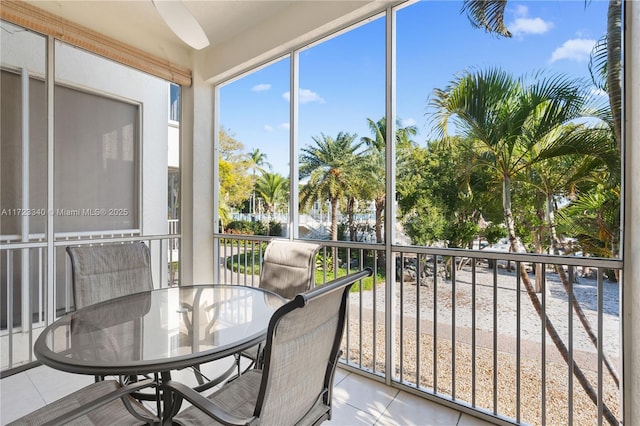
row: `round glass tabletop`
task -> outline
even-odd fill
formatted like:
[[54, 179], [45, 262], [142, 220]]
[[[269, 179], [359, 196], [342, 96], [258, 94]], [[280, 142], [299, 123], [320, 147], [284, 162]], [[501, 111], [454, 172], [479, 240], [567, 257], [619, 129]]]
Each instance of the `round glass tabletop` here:
[[140, 374], [171, 370], [224, 357], [245, 349], [264, 340], [270, 318], [275, 310], [284, 304], [284, 300], [276, 294], [257, 288], [229, 285], [200, 285], [194, 286], [167, 288], [127, 296], [90, 306], [65, 315], [45, 329], [38, 338], [34, 346], [35, 355], [43, 363], [57, 369], [69, 372], [100, 375], [121, 374]]

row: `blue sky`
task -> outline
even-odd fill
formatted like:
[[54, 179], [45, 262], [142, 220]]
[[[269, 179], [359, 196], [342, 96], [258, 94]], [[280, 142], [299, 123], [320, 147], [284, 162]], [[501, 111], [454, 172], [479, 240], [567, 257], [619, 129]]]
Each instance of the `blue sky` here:
[[[422, 1], [399, 10], [397, 17], [396, 100], [397, 113], [404, 125], [415, 125], [420, 133], [413, 139], [422, 144], [428, 139], [432, 124], [427, 102], [434, 88], [444, 88], [458, 72], [499, 66], [516, 76], [529, 75], [541, 70], [589, 79], [588, 60], [592, 45], [605, 34], [607, 1], [564, 0], [520, 2], [509, 0], [505, 15], [506, 25], [514, 35], [511, 39], [500, 38], [472, 27], [466, 16], [460, 13], [462, 0]], [[341, 131], [362, 136], [370, 136], [366, 118], [377, 120], [385, 114], [385, 19], [380, 18], [359, 26], [353, 30], [310, 47], [300, 53], [300, 102], [299, 135], [300, 147], [312, 144], [312, 138], [323, 134], [334, 137]], [[264, 153], [275, 171], [287, 176], [289, 159], [289, 59], [285, 58], [224, 86], [221, 90], [220, 107], [221, 124], [243, 143], [247, 152], [257, 148]]]

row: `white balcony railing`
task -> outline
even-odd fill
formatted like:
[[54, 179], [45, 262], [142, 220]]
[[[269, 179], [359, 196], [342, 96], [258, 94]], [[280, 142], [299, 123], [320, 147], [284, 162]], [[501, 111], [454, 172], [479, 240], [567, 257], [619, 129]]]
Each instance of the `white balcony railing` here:
[[[348, 322], [343, 342], [343, 366], [455, 409], [492, 420], [522, 424], [600, 424], [621, 421], [621, 393], [619, 379], [621, 352], [620, 284], [614, 280], [623, 263], [618, 260], [505, 253], [484, 251], [403, 246], [391, 246], [389, 253], [384, 246], [355, 243], [319, 241], [323, 246], [317, 258], [316, 283], [326, 282], [339, 274], [369, 266], [376, 271], [375, 276], [352, 291]], [[22, 259], [29, 259], [28, 304], [14, 292], [15, 286], [4, 286], [2, 325], [2, 370], [18, 369], [32, 361], [31, 348], [50, 311], [60, 316], [70, 306], [68, 281], [64, 267], [59, 267], [54, 289], [46, 284], [47, 242], [5, 244], [0, 251], [3, 282], [13, 282], [20, 277]], [[259, 265], [268, 237], [232, 235], [216, 235], [215, 240], [219, 255], [218, 274], [220, 281], [233, 284], [259, 286]], [[142, 240], [150, 245], [157, 261], [154, 275], [164, 277], [163, 286], [176, 284], [171, 267], [178, 267], [169, 246], [180, 234], [159, 236], [113, 235], [70, 237], [55, 242], [57, 259], [67, 245]], [[534, 287], [537, 281], [541, 292], [530, 291], [525, 284], [525, 275]], [[55, 300], [55, 309], [45, 309], [46, 300]], [[564, 286], [558, 271], [563, 271], [568, 285]], [[56, 298], [46, 297], [49, 291], [55, 291]], [[518, 273], [521, 264], [527, 274]]]
[[[44, 240], [44, 236], [30, 236], [30, 242], [16, 242], [7, 236], [3, 236], [0, 248], [0, 279], [2, 287], [2, 304], [0, 308], [0, 356], [2, 373], [23, 368], [35, 360], [32, 351], [33, 343], [44, 326], [73, 308], [70, 262], [65, 252], [67, 246], [74, 245], [116, 243], [134, 241], [143, 241], [151, 248], [154, 286], [159, 287], [179, 285], [179, 234], [150, 236], [141, 236], [137, 230], [103, 231], [96, 233], [56, 234], [56, 240], [51, 245]], [[55, 263], [53, 280], [48, 278], [49, 271], [47, 266], [49, 261]], [[53, 259], [47, 259], [48, 254], [54, 252]]]
[[[316, 282], [325, 282], [335, 276], [334, 263], [339, 267], [340, 274], [367, 266], [376, 269], [375, 277], [352, 292], [348, 326], [343, 341], [343, 366], [383, 379], [392, 385], [463, 411], [471, 411], [490, 420], [530, 424], [589, 424], [618, 423], [621, 419], [621, 395], [619, 379], [621, 352], [619, 284], [614, 281], [623, 263], [617, 260], [505, 253], [471, 250], [392, 246], [392, 262], [386, 262], [384, 246], [321, 241], [323, 248], [317, 258]], [[259, 286], [259, 265], [267, 241], [264, 237], [226, 236], [218, 238], [220, 280], [228, 283]], [[334, 248], [339, 261], [332, 262]], [[558, 271], [564, 272], [566, 288]], [[521, 266], [527, 271], [523, 274], [518, 272]], [[542, 291], [534, 292], [537, 284]], [[385, 272], [387, 265], [394, 270]]]

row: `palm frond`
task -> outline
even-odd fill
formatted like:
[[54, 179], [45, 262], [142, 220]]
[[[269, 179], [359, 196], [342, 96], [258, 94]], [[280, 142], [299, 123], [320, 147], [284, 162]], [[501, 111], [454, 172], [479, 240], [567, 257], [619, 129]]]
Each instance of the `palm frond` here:
[[593, 84], [598, 88], [607, 92], [607, 83], [606, 79], [607, 73], [607, 38], [604, 34], [596, 43], [592, 49], [589, 60], [588, 67]]
[[461, 13], [466, 13], [472, 25], [477, 28], [481, 28], [490, 33], [499, 35], [505, 37], [511, 37], [511, 34], [505, 25], [504, 20], [504, 14], [507, 0], [465, 0], [462, 7]]

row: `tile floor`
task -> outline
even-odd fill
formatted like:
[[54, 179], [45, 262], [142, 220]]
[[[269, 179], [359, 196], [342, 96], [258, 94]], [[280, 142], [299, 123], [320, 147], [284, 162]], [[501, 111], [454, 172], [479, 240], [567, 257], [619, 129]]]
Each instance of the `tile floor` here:
[[[436, 404], [353, 373], [338, 368], [335, 379], [333, 419], [327, 425], [357, 426], [362, 425], [407, 426], [412, 425], [421, 426], [434, 425], [457, 426], [489, 426], [486, 422], [443, 406]], [[4, 425], [17, 418], [92, 382], [92, 377], [60, 372], [44, 366], [40, 366], [0, 380], [0, 423]]]

